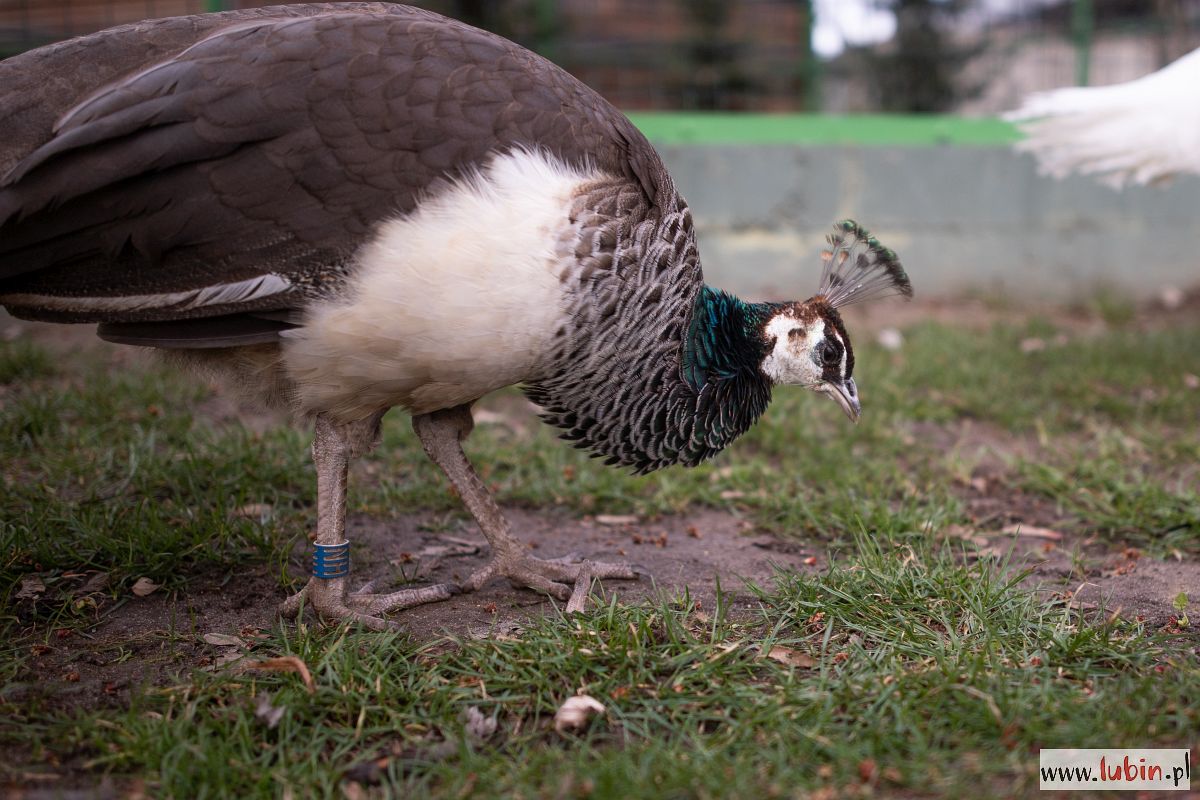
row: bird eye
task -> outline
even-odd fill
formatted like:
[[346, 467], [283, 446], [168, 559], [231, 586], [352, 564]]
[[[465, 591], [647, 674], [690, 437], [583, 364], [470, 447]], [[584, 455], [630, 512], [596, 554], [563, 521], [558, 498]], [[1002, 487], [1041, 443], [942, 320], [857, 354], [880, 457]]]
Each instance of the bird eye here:
[[833, 365], [838, 363], [841, 356], [840, 349], [835, 345], [831, 343], [826, 343], [823, 350], [822, 359], [826, 365]]

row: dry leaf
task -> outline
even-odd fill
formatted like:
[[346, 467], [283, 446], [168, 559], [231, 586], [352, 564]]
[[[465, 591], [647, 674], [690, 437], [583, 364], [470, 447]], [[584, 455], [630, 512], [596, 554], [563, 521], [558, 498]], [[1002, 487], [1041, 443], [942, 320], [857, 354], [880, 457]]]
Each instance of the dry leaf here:
[[879, 330], [876, 336], [876, 340], [879, 345], [886, 350], [894, 352], [900, 350], [903, 345], [903, 336], [901, 332], [894, 328], [884, 328]]
[[110, 578], [109, 574], [105, 572], [98, 572], [91, 575], [85, 583], [73, 592], [74, 596], [83, 596], [104, 591], [108, 585]]
[[132, 593], [139, 597], [145, 597], [157, 590], [160, 586], [147, 577], [141, 577], [135, 582], [131, 588]]
[[274, 729], [278, 725], [286, 710], [283, 706], [277, 707], [272, 705], [270, 695], [265, 692], [259, 694], [256, 700], [255, 717], [267, 725], [268, 729]]
[[439, 534], [437, 538], [442, 541], [474, 548], [479, 549], [484, 542], [481, 542], [477, 539], [473, 539], [444, 534]]
[[23, 578], [19, 589], [15, 596], [18, 599], [35, 599], [40, 594], [46, 592], [46, 587], [43, 581], [35, 576]]
[[569, 698], [557, 711], [554, 718], [554, 728], [560, 734], [582, 730], [587, 726], [593, 716], [605, 713], [605, 707], [593, 698], [586, 695], [580, 695]]
[[203, 635], [203, 641], [211, 645], [218, 646], [228, 646], [245, 647], [245, 642], [237, 636], [227, 634], [215, 633], [208, 633]]
[[1177, 287], [1173, 286], [1166, 286], [1161, 289], [1159, 293], [1159, 300], [1165, 310], [1175, 310], [1181, 307], [1186, 299], [1184, 291]]
[[1050, 529], [1032, 526], [1027, 526], [1019, 524], [1006, 526], [1002, 531], [1003, 533], [1025, 537], [1038, 538], [1056, 541], [1062, 540], [1063, 536], [1061, 533]]
[[206, 666], [202, 667], [203, 671], [215, 673], [222, 671], [224, 668], [235, 662], [242, 660], [246, 656], [242, 652], [236, 649], [229, 649], [221, 653]]
[[979, 547], [983, 547], [989, 545], [989, 540], [985, 537], [978, 535], [974, 529], [965, 526], [957, 525], [950, 525], [945, 528], [945, 535], [952, 536], [972, 543]]
[[497, 718], [486, 716], [475, 707], [471, 706], [467, 709], [465, 717], [465, 732], [468, 738], [480, 742], [486, 741], [495, 734], [497, 727]]
[[794, 649], [781, 646], [773, 646], [767, 654], [767, 657], [782, 663], [788, 666], [802, 668], [812, 668], [816, 666], [816, 660], [809, 655], [800, 651]]
[[273, 505], [265, 503], [251, 503], [242, 506], [232, 512], [232, 516], [243, 518], [258, 520], [264, 520], [270, 517], [273, 512]]
[[315, 683], [307, 666], [302, 660], [295, 656], [284, 656], [250, 663], [245, 665], [244, 670], [278, 671], [298, 673], [304, 683], [309, 694], [315, 693]]
[[619, 526], [632, 525], [638, 523], [638, 517], [635, 515], [596, 515], [595, 520], [598, 524], [606, 526]]
[[468, 544], [430, 545], [422, 549], [418, 555], [422, 557], [439, 557], [466, 555], [472, 555], [477, 554], [480, 550], [479, 545], [472, 543]]
[[1026, 338], [1019, 343], [1020, 351], [1025, 354], [1039, 352], [1045, 349], [1046, 345], [1045, 340], [1038, 338]]

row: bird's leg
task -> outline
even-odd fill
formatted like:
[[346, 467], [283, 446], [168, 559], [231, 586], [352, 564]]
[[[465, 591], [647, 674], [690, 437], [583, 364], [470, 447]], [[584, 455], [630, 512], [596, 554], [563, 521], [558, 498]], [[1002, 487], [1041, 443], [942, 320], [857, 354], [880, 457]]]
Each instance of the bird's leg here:
[[348, 542], [345, 537], [346, 491], [349, 464], [351, 460], [370, 451], [379, 442], [382, 413], [367, 420], [343, 425], [336, 424], [323, 415], [317, 417], [312, 453], [317, 473], [317, 532], [314, 545], [320, 555], [314, 554], [313, 576], [301, 591], [284, 601], [279, 610], [284, 616], [293, 617], [300, 611], [302, 600], [311, 605], [322, 618], [329, 620], [354, 620], [374, 630], [385, 630], [397, 627], [394, 623], [380, 618], [380, 614], [448, 598], [460, 590], [454, 585], [442, 584], [384, 594], [368, 594], [369, 585], [356, 592], [348, 592], [347, 577], [349, 571]]
[[413, 417], [413, 427], [421, 441], [425, 452], [444, 472], [483, 532], [492, 549], [492, 559], [487, 566], [470, 576], [463, 587], [469, 591], [477, 590], [493, 577], [505, 576], [513, 582], [567, 601], [567, 612], [581, 611], [593, 578], [637, 579], [637, 574], [630, 565], [571, 560], [567, 558], [545, 560], [532, 557], [523, 544], [513, 537], [502, 511], [466, 457], [461, 443], [474, 427], [469, 405], [462, 406]]

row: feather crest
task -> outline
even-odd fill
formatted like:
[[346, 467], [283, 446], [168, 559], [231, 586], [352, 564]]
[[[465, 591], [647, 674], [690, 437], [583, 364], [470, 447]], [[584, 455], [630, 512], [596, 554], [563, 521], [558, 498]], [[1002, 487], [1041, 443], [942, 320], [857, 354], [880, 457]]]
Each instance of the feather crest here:
[[837, 308], [871, 299], [894, 295], [911, 298], [913, 293], [911, 283], [895, 252], [884, 246], [864, 228], [852, 220], [844, 220], [834, 224], [834, 231], [826, 237], [830, 248], [822, 252], [823, 272], [817, 295], [823, 297], [830, 307]]

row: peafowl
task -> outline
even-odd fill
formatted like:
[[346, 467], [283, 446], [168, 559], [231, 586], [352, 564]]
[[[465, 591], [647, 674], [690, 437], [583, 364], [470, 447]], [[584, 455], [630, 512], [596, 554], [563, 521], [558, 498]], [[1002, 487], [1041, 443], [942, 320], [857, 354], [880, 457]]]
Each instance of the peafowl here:
[[[517, 383], [564, 439], [614, 465], [645, 472], [674, 464], [695, 465], [726, 447], [766, 410], [774, 385], [801, 385], [832, 397], [853, 420], [860, 412], [853, 350], [838, 308], [871, 297], [913, 291], [896, 255], [852, 221], [834, 227], [818, 292], [805, 302], [748, 303], [703, 283], [691, 215], [655, 150], [626, 117], [567, 73], [507, 40], [423, 10], [380, 2], [281, 6], [141, 22], [35, 50], [0, 63], [0, 302], [19, 318], [93, 325], [104, 340], [168, 350], [178, 362], [222, 373], [263, 403], [311, 422], [319, 502], [311, 579], [280, 608], [292, 616], [306, 603], [327, 620], [354, 620], [377, 630], [395, 625], [382, 614], [451, 596], [500, 576], [581, 607], [591, 579], [636, 577], [629, 565], [534, 558], [513, 535], [499, 507], [463, 452], [474, 400]], [[382, 415], [396, 405], [407, 411], [426, 454], [442, 469], [490, 543], [491, 561], [467, 580], [384, 593], [350, 589], [345, 520], [348, 464], [378, 443]]]
[[1134, 81], [1111, 86], [1075, 87], [1033, 94], [1005, 118], [1019, 123], [1027, 138], [1018, 144], [1018, 150], [1034, 153], [1043, 172], [1062, 178], [1073, 171], [1094, 175], [1116, 189], [1130, 183], [1145, 184], [1165, 180], [1178, 173], [1200, 174], [1200, 99], [1195, 88], [1200, 79], [1200, 50], [1196, 50], [1158, 71]]

